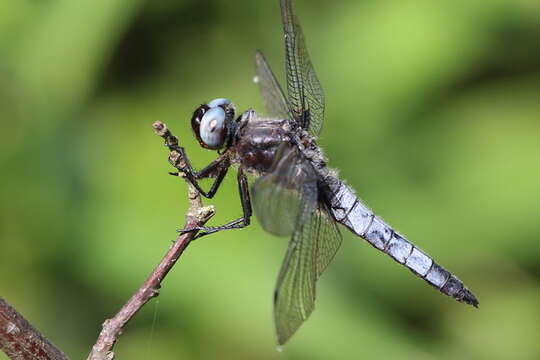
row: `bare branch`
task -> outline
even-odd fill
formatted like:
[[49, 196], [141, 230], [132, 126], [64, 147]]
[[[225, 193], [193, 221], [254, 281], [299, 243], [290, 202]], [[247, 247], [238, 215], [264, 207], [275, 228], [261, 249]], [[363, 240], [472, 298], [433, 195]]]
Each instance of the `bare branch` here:
[[[113, 347], [127, 322], [152, 298], [158, 296], [162, 281], [195, 236], [198, 231], [194, 231], [179, 235], [174, 243], [157, 266], [142, 285], [114, 317], [105, 321], [101, 332], [87, 360], [110, 360], [114, 358]], [[202, 201], [198, 192], [188, 181], [190, 208], [186, 216], [185, 228], [192, 228], [204, 225], [214, 213], [213, 207], [203, 207]], [[183, 165], [183, 160], [180, 155], [178, 141], [176, 137], [171, 134], [166, 125], [157, 121], [153, 126], [156, 134], [162, 137], [170, 151], [169, 162], [181, 172]]]
[[17, 360], [69, 360], [64, 354], [51, 343], [20, 314], [10, 305], [4, 299], [0, 297], [0, 347], [10, 359]]

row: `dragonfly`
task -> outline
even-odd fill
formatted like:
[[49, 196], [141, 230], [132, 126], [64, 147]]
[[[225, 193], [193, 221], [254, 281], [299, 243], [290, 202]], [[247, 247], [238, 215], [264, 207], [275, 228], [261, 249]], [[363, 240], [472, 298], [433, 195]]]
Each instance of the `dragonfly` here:
[[[307, 50], [303, 33], [297, 16], [293, 10], [292, 0], [280, 0], [285, 47], [286, 96], [262, 52], [256, 51], [256, 81], [260, 88], [268, 114], [263, 116], [250, 109], [235, 117], [236, 107], [229, 99], [218, 98], [197, 107], [191, 119], [191, 125], [195, 136], [202, 148], [217, 151], [217, 158], [198, 172], [192, 166], [183, 147], [179, 149], [185, 161], [184, 175], [205, 198], [213, 198], [230, 167], [236, 165], [242, 216], [220, 226], [188, 228], [178, 231], [183, 232], [198, 230], [200, 237], [226, 230], [243, 228], [249, 225], [254, 212], [265, 231], [278, 236], [288, 236], [290, 240], [278, 277], [274, 293], [274, 320], [278, 345], [284, 345], [314, 310], [317, 281], [333, 259], [343, 240], [339, 226], [344, 227], [396, 261], [442, 293], [458, 301], [478, 307], [478, 300], [458, 278], [438, 264], [425, 252], [414, 245], [373, 212], [355, 193], [353, 189], [338, 177], [336, 171], [327, 166], [327, 159], [317, 142], [323, 124], [325, 105], [325, 97]], [[204, 191], [198, 181], [208, 178], [214, 179], [209, 191]], [[247, 174], [254, 174], [256, 179], [250, 189]]]

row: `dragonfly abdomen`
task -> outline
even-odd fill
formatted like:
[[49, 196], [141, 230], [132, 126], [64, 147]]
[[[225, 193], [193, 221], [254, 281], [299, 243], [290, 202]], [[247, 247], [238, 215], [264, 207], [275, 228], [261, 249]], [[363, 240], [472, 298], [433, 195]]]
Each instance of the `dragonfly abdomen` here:
[[443, 293], [461, 302], [467, 303], [477, 307], [478, 301], [458, 278], [436, 263], [431, 257], [415, 246], [377, 216], [354, 194], [353, 190], [341, 181], [337, 181], [332, 187], [332, 197], [330, 201], [333, 214], [336, 220], [345, 226], [355, 234], [365, 239], [374, 247], [390, 256], [397, 262], [405, 266], [418, 276]]

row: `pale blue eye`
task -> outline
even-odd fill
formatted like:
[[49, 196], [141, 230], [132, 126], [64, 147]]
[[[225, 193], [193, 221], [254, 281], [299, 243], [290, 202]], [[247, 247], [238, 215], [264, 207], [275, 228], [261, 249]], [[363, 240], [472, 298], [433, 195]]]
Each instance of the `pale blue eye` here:
[[229, 100], [225, 98], [218, 98], [211, 101], [207, 104], [210, 108], [212, 108], [224, 105], [228, 105], [231, 103], [230, 100]]
[[221, 107], [217, 106], [210, 109], [205, 113], [201, 120], [200, 127], [200, 138], [209, 148], [214, 149], [218, 149], [222, 147], [224, 143], [226, 134], [225, 127], [225, 120], [226, 116], [225, 112]]

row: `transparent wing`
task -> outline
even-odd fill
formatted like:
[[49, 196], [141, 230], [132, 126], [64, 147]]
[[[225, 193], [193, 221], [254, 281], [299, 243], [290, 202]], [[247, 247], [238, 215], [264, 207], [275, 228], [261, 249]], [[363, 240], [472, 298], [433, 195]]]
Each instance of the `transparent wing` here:
[[286, 78], [289, 104], [295, 120], [305, 129], [311, 134], [315, 136], [319, 134], [323, 124], [325, 103], [324, 94], [312, 64], [306, 47], [302, 30], [297, 17], [293, 11], [292, 4], [292, 0], [281, 0], [281, 9], [283, 26], [285, 38]]
[[257, 51], [255, 59], [256, 59], [257, 82], [259, 86], [268, 114], [269, 115], [281, 119], [292, 119], [292, 114], [284, 94], [275, 76], [261, 51]]
[[[296, 147], [284, 142], [278, 150], [272, 167], [268, 174], [257, 179], [252, 188], [253, 202], [255, 213], [263, 228], [270, 233], [280, 236], [290, 236], [295, 229], [299, 218], [304, 220], [309, 213], [300, 215], [300, 205], [305, 199], [305, 184], [316, 182], [316, 176], [310, 164], [302, 160]], [[305, 203], [313, 208], [317, 206], [316, 199]]]
[[274, 295], [274, 317], [279, 344], [284, 344], [310, 315], [314, 307], [316, 281], [333, 258], [341, 243], [341, 236], [327, 205], [319, 200], [318, 182], [317, 175], [311, 164], [299, 155], [298, 147], [285, 143], [279, 148], [272, 168], [268, 174], [259, 178], [255, 183], [252, 190], [255, 213], [264, 229], [274, 234], [283, 236], [287, 235], [291, 236], [287, 252], [280, 271]]
[[322, 273], [334, 257], [341, 244], [341, 236], [336, 224], [323, 203], [319, 203], [317, 208], [311, 212], [306, 222], [299, 224], [290, 241], [286, 255], [280, 271], [276, 287], [274, 301], [274, 318], [279, 345], [284, 344], [296, 331], [309, 316], [314, 309], [316, 293], [316, 282]]

